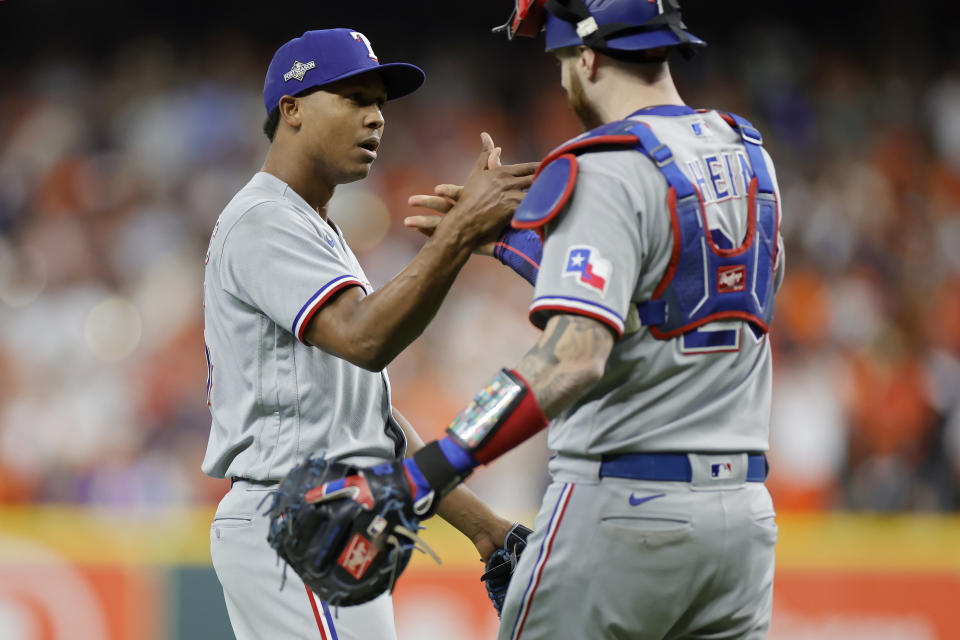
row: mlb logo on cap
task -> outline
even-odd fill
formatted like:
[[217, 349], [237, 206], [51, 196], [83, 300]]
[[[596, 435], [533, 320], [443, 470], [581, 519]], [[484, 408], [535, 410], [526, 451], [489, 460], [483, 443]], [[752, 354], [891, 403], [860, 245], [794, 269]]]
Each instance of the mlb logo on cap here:
[[295, 95], [309, 88], [326, 85], [347, 78], [372, 71], [376, 72], [382, 79], [387, 92], [387, 99], [394, 99], [411, 93], [420, 87], [426, 78], [424, 72], [414, 65], [406, 63], [380, 63], [369, 39], [359, 31], [343, 28], [308, 31], [280, 47], [275, 53], [267, 71], [263, 92], [264, 105], [268, 113], [274, 109], [284, 95]]
[[711, 464], [711, 478], [716, 479], [724, 479], [733, 477], [733, 470], [731, 462], [722, 462], [720, 463], [715, 463]]

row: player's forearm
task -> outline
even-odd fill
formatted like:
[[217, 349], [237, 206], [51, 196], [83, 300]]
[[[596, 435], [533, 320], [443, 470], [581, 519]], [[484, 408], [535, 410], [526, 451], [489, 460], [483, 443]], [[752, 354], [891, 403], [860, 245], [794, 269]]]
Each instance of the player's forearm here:
[[406, 453], [409, 455], [424, 447], [424, 442], [419, 434], [413, 427], [411, 423], [398, 411], [396, 407], [391, 407], [391, 412], [394, 419], [404, 433], [407, 443]]
[[602, 377], [607, 359], [613, 344], [613, 337], [609, 330], [596, 321], [573, 315], [560, 315], [552, 318], [537, 345], [524, 356], [516, 367], [516, 371], [527, 381], [540, 407], [548, 418], [553, 419], [571, 405]]
[[347, 341], [355, 345], [357, 363], [371, 370], [383, 369], [421, 334], [437, 312], [459, 272], [470, 256], [471, 246], [452, 228], [444, 230], [442, 225], [409, 264], [390, 281], [357, 304], [350, 322], [352, 338]]
[[456, 418], [447, 429], [447, 436], [424, 447], [405, 463], [415, 498], [415, 509], [424, 514], [432, 512], [436, 502], [464, 480], [477, 466], [488, 463], [528, 439], [548, 425], [550, 416], [555, 416], [570, 405], [602, 377], [614, 338], [601, 322], [584, 317], [561, 315], [551, 319], [540, 341], [520, 363], [527, 375], [517, 369], [501, 371]]
[[[462, 485], [455, 489], [439, 503], [437, 514], [457, 529], [476, 546], [483, 560], [502, 544], [513, 523], [498, 516], [466, 486]], [[424, 446], [423, 440], [411, 424], [397, 409], [393, 407], [392, 415], [406, 435], [408, 445], [406, 454], [413, 455]]]
[[459, 485], [439, 502], [437, 514], [458, 530], [473, 543], [485, 562], [493, 551], [501, 546], [513, 523], [498, 516], [465, 485]]

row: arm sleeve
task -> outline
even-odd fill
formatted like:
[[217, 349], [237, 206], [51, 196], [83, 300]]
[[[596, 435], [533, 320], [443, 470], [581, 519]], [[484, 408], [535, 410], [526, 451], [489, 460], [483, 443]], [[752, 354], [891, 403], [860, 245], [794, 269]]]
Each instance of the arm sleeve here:
[[530, 320], [541, 329], [552, 314], [569, 313], [591, 317], [604, 323], [619, 337], [623, 335], [625, 322], [638, 281], [641, 259], [641, 244], [639, 200], [623, 179], [610, 172], [591, 168], [590, 157], [581, 158], [577, 183], [572, 196], [555, 227], [550, 229], [544, 244], [543, 255], [535, 290], [535, 298], [530, 308]]
[[270, 205], [260, 205], [247, 212], [231, 229], [224, 241], [223, 252], [219, 263], [221, 282], [228, 293], [261, 311], [277, 324], [287, 329], [302, 341], [305, 328], [313, 316], [337, 292], [349, 286], [366, 286], [362, 275], [348, 265], [336, 235], [331, 231], [324, 232], [298, 212]]

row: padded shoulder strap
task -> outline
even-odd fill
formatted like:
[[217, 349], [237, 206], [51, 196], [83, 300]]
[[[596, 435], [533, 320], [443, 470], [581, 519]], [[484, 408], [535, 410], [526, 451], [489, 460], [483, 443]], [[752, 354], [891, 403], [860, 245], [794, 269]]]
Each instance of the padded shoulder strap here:
[[544, 158], [541, 168], [560, 155], [571, 153], [579, 153], [589, 147], [604, 145], [632, 147], [636, 145], [638, 141], [635, 135], [630, 131], [637, 122], [630, 120], [624, 120], [605, 124], [569, 140], [552, 151]]
[[630, 130], [639, 140], [639, 145], [647, 156], [651, 159], [663, 175], [669, 186], [675, 190], [677, 198], [681, 200], [688, 197], [696, 195], [696, 191], [689, 179], [685, 176], [676, 164], [672, 151], [658, 139], [649, 126], [642, 122], [634, 122]]
[[578, 172], [578, 163], [575, 155], [564, 154], [555, 158], [548, 164], [542, 164], [531, 187], [514, 214], [511, 224], [515, 229], [540, 229], [558, 214], [572, 195]]
[[542, 227], [558, 215], [573, 193], [578, 175], [578, 164], [576, 154], [601, 147], [614, 148], [637, 148], [640, 139], [631, 131], [637, 122], [628, 120], [608, 123], [574, 138], [553, 150], [541, 163], [533, 184], [513, 217], [512, 227], [522, 229], [537, 229], [542, 231]]
[[757, 181], [757, 190], [761, 193], [774, 194], [773, 183], [769, 173], [762, 152], [762, 135], [749, 121], [735, 114], [724, 112], [719, 112], [721, 116], [738, 132], [745, 147]]

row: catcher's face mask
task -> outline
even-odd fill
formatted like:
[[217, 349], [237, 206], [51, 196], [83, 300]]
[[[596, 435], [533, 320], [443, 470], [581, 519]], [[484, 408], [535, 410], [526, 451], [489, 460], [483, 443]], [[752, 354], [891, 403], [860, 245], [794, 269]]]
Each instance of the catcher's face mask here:
[[545, 8], [546, 0], [516, 0], [515, 8], [505, 24], [493, 30], [498, 33], [505, 32], [508, 38], [512, 40], [515, 36], [530, 37], [537, 37], [544, 25], [546, 17], [546, 12]]

